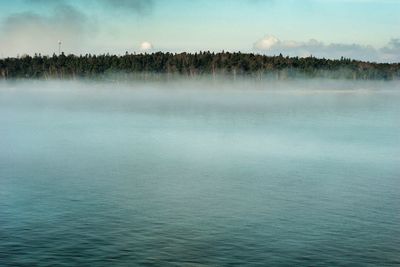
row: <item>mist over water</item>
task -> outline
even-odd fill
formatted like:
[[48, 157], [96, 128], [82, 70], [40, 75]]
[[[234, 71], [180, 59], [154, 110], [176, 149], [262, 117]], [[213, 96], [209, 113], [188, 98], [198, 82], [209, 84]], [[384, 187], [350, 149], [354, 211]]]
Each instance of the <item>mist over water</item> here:
[[0, 266], [108, 266], [156, 265], [161, 266], [228, 266], [232, 265], [341, 266], [400, 266], [400, 86], [398, 82], [299, 81], [198, 81], [177, 80], [170, 82], [97, 82], [20, 81], [0, 83]]

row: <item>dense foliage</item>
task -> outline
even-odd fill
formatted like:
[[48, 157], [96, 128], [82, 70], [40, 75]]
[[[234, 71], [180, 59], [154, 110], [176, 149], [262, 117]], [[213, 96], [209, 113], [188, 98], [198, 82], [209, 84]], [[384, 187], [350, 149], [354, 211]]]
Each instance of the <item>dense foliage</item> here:
[[300, 77], [319, 77], [355, 79], [380, 79], [391, 80], [400, 78], [400, 64], [374, 63], [351, 60], [343, 57], [339, 60], [319, 59], [314, 57], [302, 58], [297, 57], [271, 56], [252, 54], [222, 52], [222, 53], [201, 52], [192, 54], [188, 53], [175, 54], [158, 52], [150, 54], [126, 54], [122, 56], [110, 55], [64, 55], [43, 56], [39, 55], [0, 59], [0, 79], [23, 78], [69, 78], [92, 77], [100, 75], [143, 73], [178, 74], [193, 76], [205, 74], [218, 74], [235, 76], [240, 75], [247, 75], [260, 78], [270, 76], [279, 79], [284, 79]]

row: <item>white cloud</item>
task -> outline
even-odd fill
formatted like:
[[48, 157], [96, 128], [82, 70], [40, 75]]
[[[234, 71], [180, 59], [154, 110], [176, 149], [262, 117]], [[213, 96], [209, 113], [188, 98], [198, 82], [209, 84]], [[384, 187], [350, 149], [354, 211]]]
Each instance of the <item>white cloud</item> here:
[[144, 42], [143, 41], [140, 45], [140, 50], [144, 52], [146, 52], [151, 51], [154, 47], [152, 46], [154, 45], [147, 41]]
[[268, 35], [254, 43], [253, 47], [256, 51], [271, 55], [281, 54], [280, 53], [291, 56], [298, 56], [303, 57], [312, 55], [316, 57], [335, 58], [345, 57], [354, 59], [383, 62], [382, 61], [396, 62], [400, 61], [400, 39], [392, 39], [385, 48], [377, 49], [368, 45], [335, 43], [327, 44], [314, 39], [307, 41], [301, 41], [281, 40], [274, 36]]
[[280, 45], [280, 40], [274, 36], [267, 36], [257, 41], [254, 45], [255, 48], [259, 50], [268, 50], [273, 48], [276, 46]]

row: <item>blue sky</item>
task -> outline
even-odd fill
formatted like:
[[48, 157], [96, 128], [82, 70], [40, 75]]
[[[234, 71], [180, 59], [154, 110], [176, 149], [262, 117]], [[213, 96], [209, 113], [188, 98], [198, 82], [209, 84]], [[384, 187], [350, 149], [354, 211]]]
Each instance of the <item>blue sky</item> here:
[[223, 50], [275, 54], [282, 53], [290, 55], [305, 56], [312, 54], [316, 56], [333, 58], [343, 56], [376, 61], [400, 61], [400, 0], [258, 0], [83, 0], [0, 0], [0, 56], [15, 56], [19, 54], [40, 52], [47, 55], [57, 51], [57, 41], [62, 40], [62, 50], [68, 53], [118, 53], [148, 51], [195, 51], [204, 50], [219, 51]]

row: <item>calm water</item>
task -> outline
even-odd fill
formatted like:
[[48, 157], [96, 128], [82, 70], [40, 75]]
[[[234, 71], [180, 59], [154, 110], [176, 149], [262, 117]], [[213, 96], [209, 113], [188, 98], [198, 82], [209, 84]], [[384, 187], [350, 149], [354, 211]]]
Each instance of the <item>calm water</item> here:
[[188, 83], [108, 84], [57, 82], [0, 83], [0, 266], [133, 266], [137, 265], [162, 266], [280, 266], [400, 266], [400, 85], [391, 83], [357, 84], [331, 82], [327, 87], [323, 82], [296, 86], [296, 82], [267, 85], [240, 84], [231, 88], [211, 83]]

